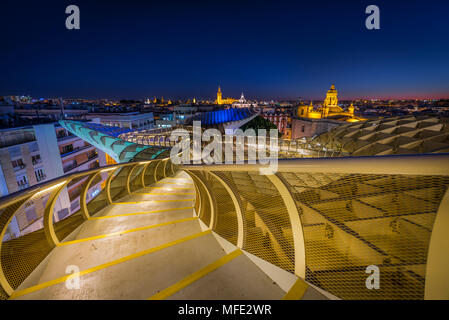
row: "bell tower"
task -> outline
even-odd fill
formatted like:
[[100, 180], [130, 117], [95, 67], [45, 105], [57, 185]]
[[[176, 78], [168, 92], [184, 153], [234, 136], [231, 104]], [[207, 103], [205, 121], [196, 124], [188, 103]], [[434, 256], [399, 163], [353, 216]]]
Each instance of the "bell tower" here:
[[331, 87], [327, 92], [326, 97], [324, 101], [324, 107], [331, 106], [337, 106], [338, 104], [338, 97], [337, 99], [338, 92], [335, 88], [335, 86], [333, 83]]
[[222, 103], [222, 94], [220, 86], [218, 87], [217, 96], [217, 101], [216, 99], [217, 104], [221, 105]]
[[323, 112], [322, 116], [325, 117], [326, 117], [329, 115], [330, 107], [337, 107], [338, 105], [338, 99], [337, 97], [338, 93], [336, 89], [334, 84], [333, 83], [331, 87], [327, 92], [326, 97], [323, 104]]

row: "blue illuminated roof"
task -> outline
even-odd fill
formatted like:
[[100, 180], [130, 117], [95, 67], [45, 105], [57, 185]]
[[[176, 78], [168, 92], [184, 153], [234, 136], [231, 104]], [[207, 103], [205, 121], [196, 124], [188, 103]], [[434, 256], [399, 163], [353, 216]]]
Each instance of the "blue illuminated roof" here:
[[223, 110], [206, 112], [201, 115], [199, 119], [203, 125], [213, 125], [230, 122], [242, 120], [249, 117], [253, 114], [252, 113], [249, 108], [231, 108]]

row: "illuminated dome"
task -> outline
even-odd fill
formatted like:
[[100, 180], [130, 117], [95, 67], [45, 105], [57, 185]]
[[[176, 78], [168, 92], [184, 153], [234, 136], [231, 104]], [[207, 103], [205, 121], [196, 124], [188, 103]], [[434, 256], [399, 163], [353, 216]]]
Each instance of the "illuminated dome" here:
[[362, 122], [351, 123], [342, 125], [322, 134], [311, 141], [311, 144], [319, 147], [325, 150], [332, 150], [343, 155], [359, 156], [401, 154], [430, 153], [442, 153], [449, 152], [449, 119], [435, 116], [405, 116], [401, 117], [395, 117], [369, 120]]

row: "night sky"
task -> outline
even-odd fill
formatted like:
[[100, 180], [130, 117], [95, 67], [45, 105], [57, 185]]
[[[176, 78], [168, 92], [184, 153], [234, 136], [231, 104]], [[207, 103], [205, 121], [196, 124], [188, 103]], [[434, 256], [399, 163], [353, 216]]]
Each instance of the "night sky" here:
[[[273, 1], [158, 1], [79, 1], [19, 1], [1, 0], [0, 5], [0, 95], [30, 95], [34, 97], [107, 98], [144, 98], [157, 96], [167, 98], [214, 98], [219, 84], [225, 97], [239, 97], [242, 90], [247, 98], [268, 99], [322, 99], [331, 84], [335, 83], [340, 99], [367, 98], [449, 98], [449, 0], [419, 1], [412, 0], [328, 1], [297, 1], [293, 2]], [[80, 30], [66, 30], [65, 25], [65, 7], [71, 4], [78, 5], [81, 13]], [[380, 7], [380, 30], [366, 30], [365, 25], [365, 7], [373, 3]]]

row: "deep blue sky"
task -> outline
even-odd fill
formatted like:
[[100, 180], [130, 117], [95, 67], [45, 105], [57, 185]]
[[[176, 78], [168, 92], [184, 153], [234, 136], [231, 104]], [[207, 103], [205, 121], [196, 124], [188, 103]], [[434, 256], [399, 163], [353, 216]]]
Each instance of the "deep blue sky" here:
[[[53, 1], [19, 1], [1, 0], [0, 5], [0, 95], [30, 94], [35, 97], [138, 98], [161, 96], [168, 98], [214, 97], [218, 85], [221, 85], [224, 97], [238, 97], [243, 90], [247, 98], [307, 98], [322, 99], [331, 82], [336, 84], [340, 98], [377, 97], [449, 97], [449, 0], [420, 1], [416, 0], [324, 1], [201, 1], [124, 1], [65, 0]], [[77, 3], [81, 12], [81, 30], [67, 30], [65, 26], [65, 6]], [[380, 6], [381, 30], [366, 30], [365, 25], [365, 9], [370, 3]]]

